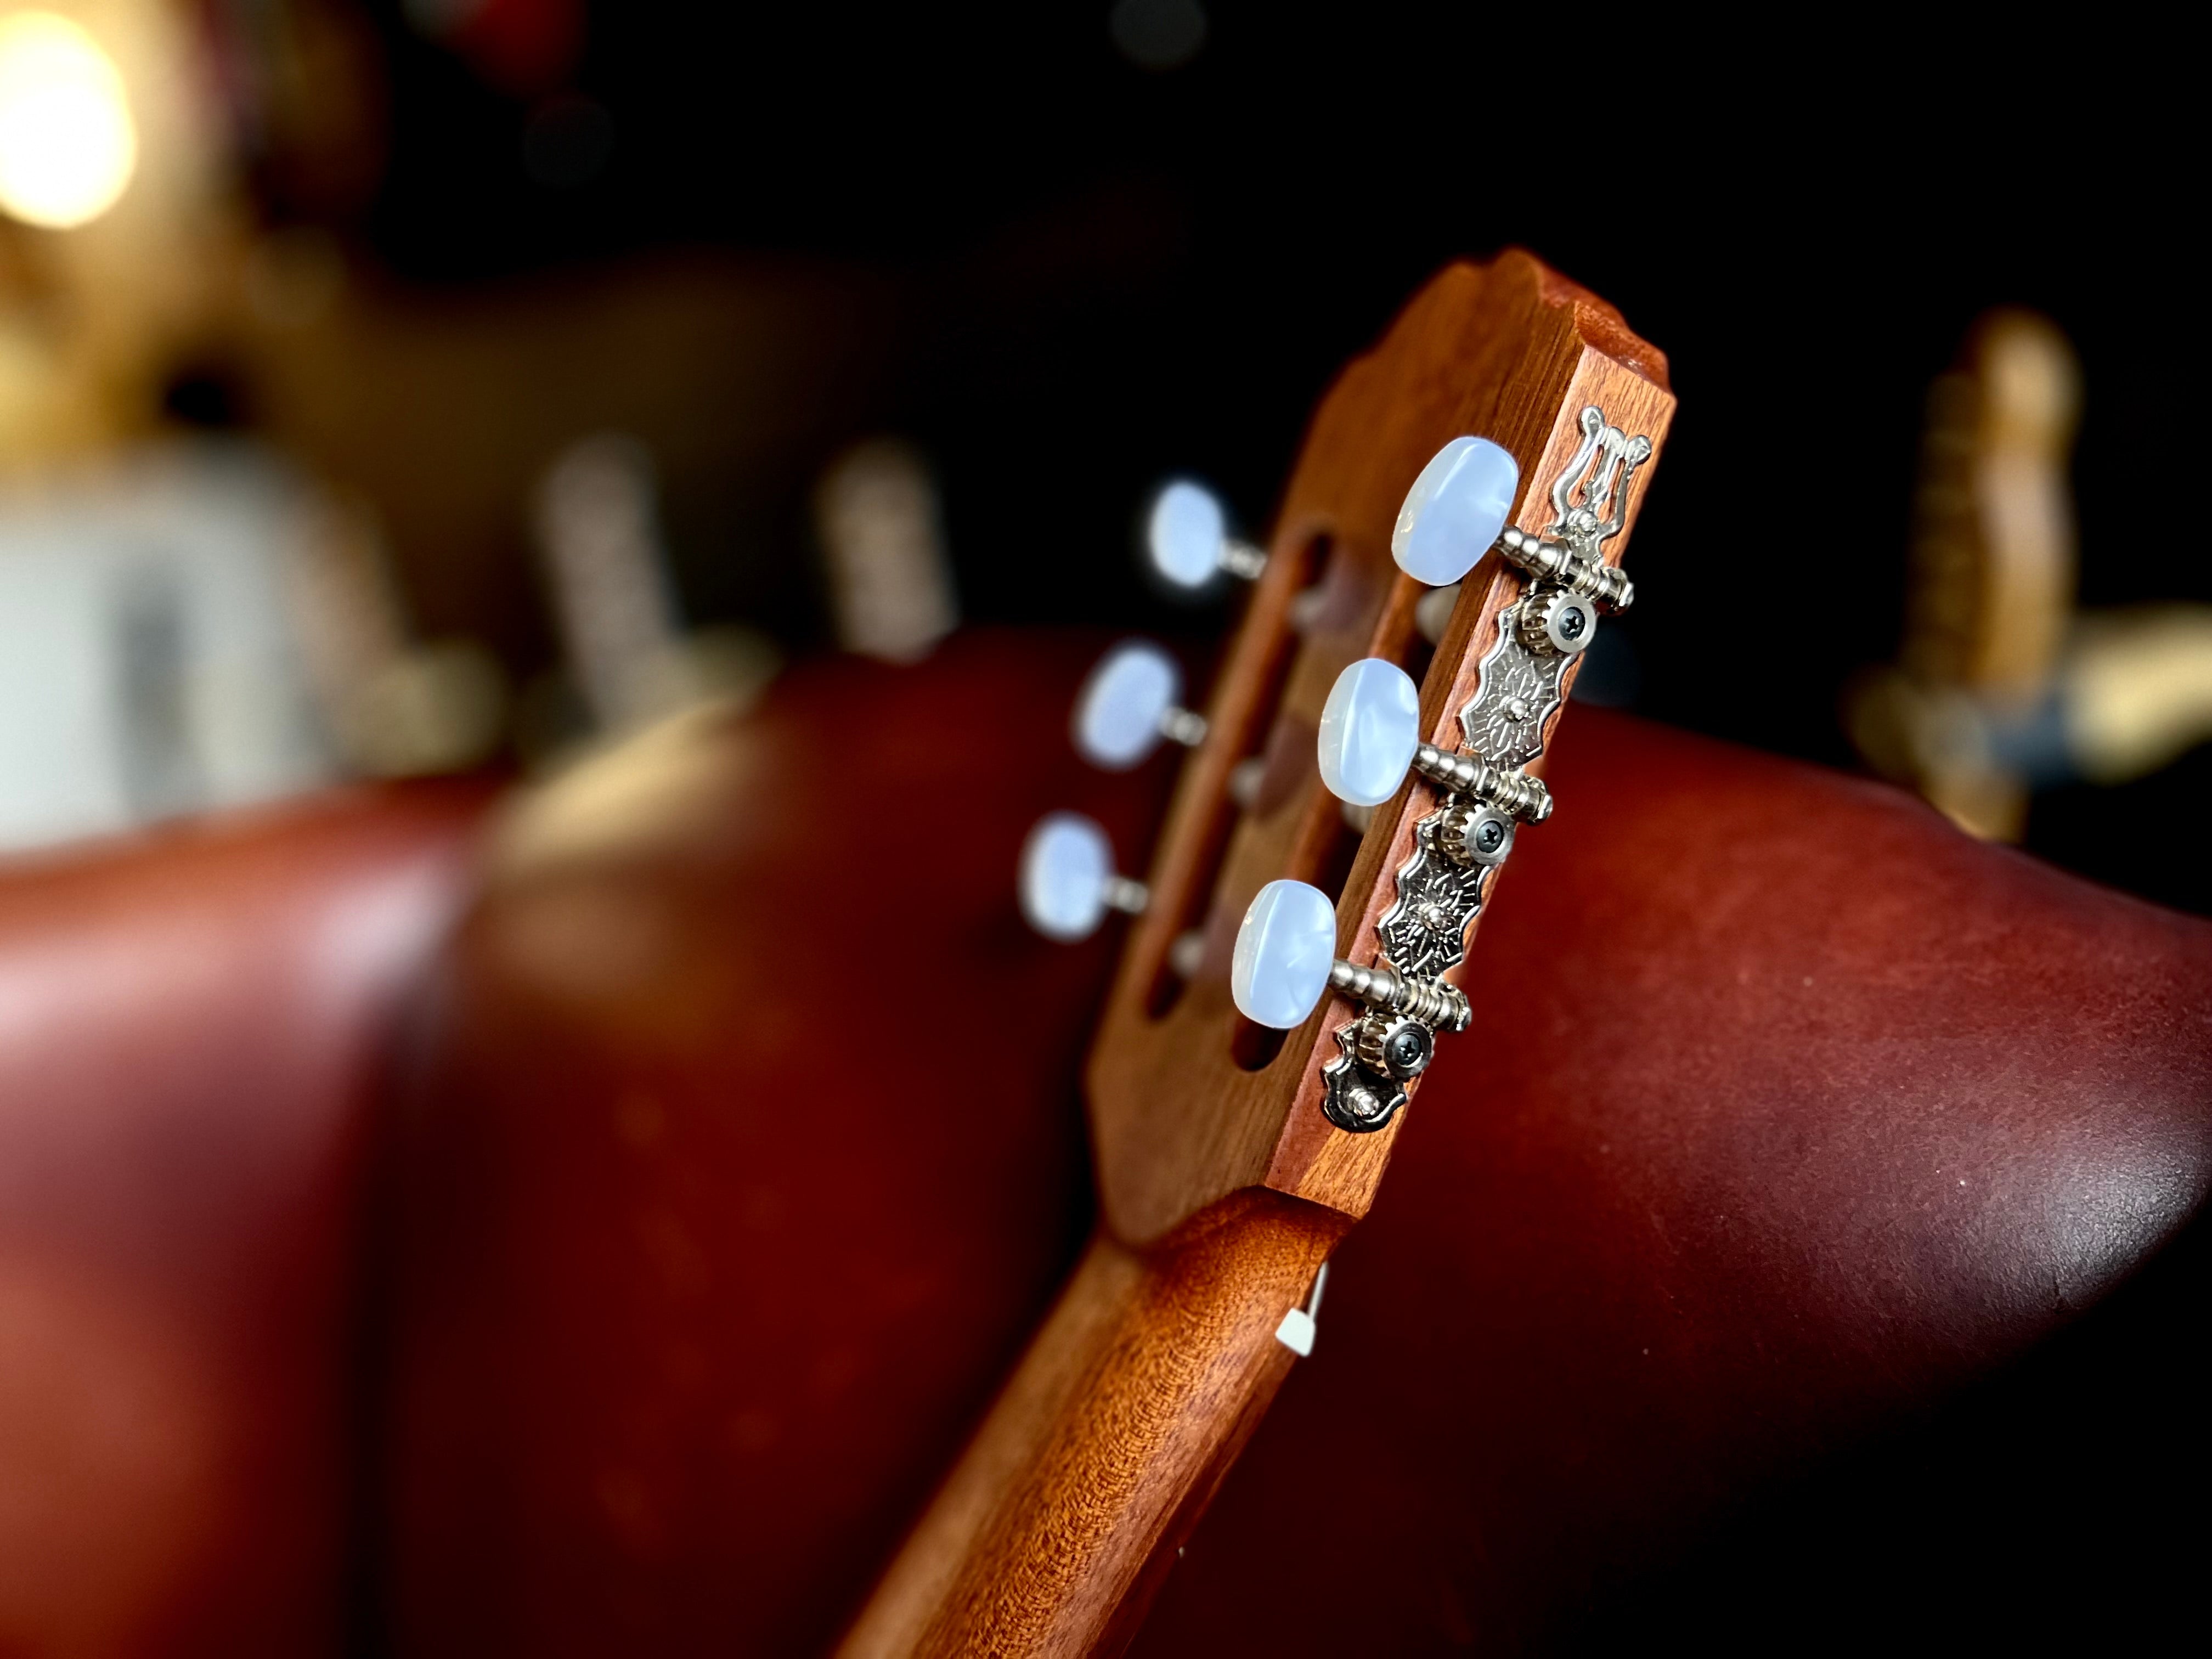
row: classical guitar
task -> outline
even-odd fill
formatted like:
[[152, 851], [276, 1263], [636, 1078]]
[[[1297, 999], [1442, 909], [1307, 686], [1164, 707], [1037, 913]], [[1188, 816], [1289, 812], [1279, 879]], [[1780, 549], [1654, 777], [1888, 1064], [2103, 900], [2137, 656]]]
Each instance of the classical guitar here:
[[1042, 932], [1075, 938], [1117, 909], [1135, 916], [1086, 1070], [1101, 1213], [1097, 1233], [1016, 1371], [845, 1637], [845, 1655], [1097, 1653], [1126, 1644], [1161, 1577], [1291, 1367], [1314, 1343], [1321, 1277], [1333, 1249], [1369, 1206], [1425, 1068], [1478, 1060], [1449, 1052], [1474, 998], [1500, 994], [1468, 954], [1480, 908], [1516, 838], [1552, 812], [1541, 762], [1586, 647], [1633, 592], [1618, 566], [1674, 405], [1663, 360], [1601, 301], [1517, 251], [1449, 268], [1419, 294], [1375, 349], [1350, 365], [1319, 408], [1267, 549], [1233, 541], [1201, 501], [1170, 491], [1155, 514], [1164, 562], [1194, 578], [1218, 568], [1252, 585], [1206, 708], [1182, 708], [1172, 660], [1145, 648], [1116, 653], [1094, 677], [1078, 712], [1078, 741], [1103, 765], [1137, 764], [1160, 735], [1192, 750], [1146, 879], [1118, 875], [1096, 826], [1055, 814], [1032, 837], [1021, 871], [1024, 907]]

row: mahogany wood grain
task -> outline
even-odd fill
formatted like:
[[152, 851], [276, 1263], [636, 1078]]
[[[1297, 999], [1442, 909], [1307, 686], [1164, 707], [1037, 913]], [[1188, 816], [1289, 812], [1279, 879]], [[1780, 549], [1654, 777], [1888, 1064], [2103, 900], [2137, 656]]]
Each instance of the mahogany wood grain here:
[[1099, 1233], [977, 1437], [841, 1650], [846, 1659], [985, 1653], [1077, 1655], [1119, 1650], [1133, 1632], [1151, 1590], [1291, 1367], [1292, 1353], [1274, 1334], [1286, 1309], [1300, 1304], [1349, 1222], [1321, 1207], [1257, 1190], [1224, 1200], [1141, 1253]]
[[[1261, 1070], [1244, 1070], [1232, 1052], [1238, 1023], [1226, 983], [1231, 943], [1251, 897], [1267, 880], [1319, 878], [1342, 828], [1338, 804], [1320, 784], [1311, 735], [1341, 667], [1362, 655], [1405, 660], [1414, 641], [1413, 606], [1423, 589], [1392, 562], [1389, 534], [1408, 486], [1431, 454], [1455, 435], [1481, 433], [1513, 452], [1522, 475], [1513, 523], [1533, 533], [1549, 522], [1549, 484], [1580, 442], [1579, 411], [1595, 403], [1614, 423], [1662, 446], [1674, 404], [1662, 356], [1630, 332], [1615, 312], [1524, 252], [1511, 250], [1487, 265], [1455, 264], [1422, 289], [1372, 354], [1351, 367], [1321, 405], [1288, 489], [1268, 563], [1208, 706], [1209, 735], [1184, 772], [1149, 879], [1154, 901], [1134, 929], [1095, 1043], [1086, 1082], [1107, 1224], [1131, 1243], [1158, 1238], [1225, 1194], [1258, 1185], [1299, 1195], [1356, 1218], [1367, 1211], [1396, 1137], [1396, 1127], [1359, 1136], [1335, 1129], [1320, 1112], [1321, 1068], [1337, 1054], [1328, 1034], [1357, 1011], [1330, 996]], [[1421, 692], [1425, 733], [1442, 747], [1461, 746], [1453, 720], [1521, 582], [1491, 554], [1471, 573]], [[1340, 956], [1372, 960], [1374, 932], [1431, 794], [1415, 782], [1376, 813], [1340, 896]], [[1266, 752], [1271, 775], [1254, 810], [1237, 817], [1216, 871], [1229, 770], [1247, 755]], [[1202, 922], [1208, 945], [1200, 971], [1163, 1012], [1158, 986], [1176, 934]], [[1289, 608], [1319, 549], [1322, 601], [1300, 635], [1292, 634]], [[1624, 552], [1657, 456], [1639, 475], [1626, 528], [1607, 548], [1611, 561]]]

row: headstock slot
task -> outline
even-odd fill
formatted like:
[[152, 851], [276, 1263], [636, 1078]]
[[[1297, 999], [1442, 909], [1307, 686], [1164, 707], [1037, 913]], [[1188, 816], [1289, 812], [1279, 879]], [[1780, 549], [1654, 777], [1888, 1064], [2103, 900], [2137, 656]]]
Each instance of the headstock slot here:
[[[1509, 526], [1534, 534], [1553, 519], [1547, 489], [1583, 441], [1577, 418], [1589, 404], [1660, 441], [1673, 407], [1661, 356], [1628, 332], [1615, 313], [1524, 254], [1510, 252], [1487, 267], [1454, 266], [1419, 295], [1374, 352], [1348, 368], [1317, 411], [1288, 491], [1268, 562], [1209, 700], [1210, 736], [1188, 763], [1151, 874], [1155, 903], [1134, 933], [1088, 1069], [1091, 1114], [1107, 1225], [1132, 1244], [1158, 1238], [1205, 1205], [1242, 1188], [1262, 1185], [1358, 1216], [1367, 1208], [1401, 1118], [1362, 1135], [1338, 1130], [1320, 1110], [1322, 1066], [1338, 1054], [1328, 1035], [1358, 1011], [1334, 994], [1288, 1034], [1244, 1022], [1228, 995], [1228, 968], [1238, 923], [1260, 886], [1285, 876], [1339, 895], [1337, 956], [1363, 964], [1376, 960], [1376, 927], [1434, 797], [1411, 781], [1356, 835], [1321, 781], [1313, 747], [1321, 713], [1339, 672], [1358, 657], [1384, 657], [1416, 672], [1424, 741], [1456, 750], [1453, 713], [1473, 696], [1501, 612], [1522, 591], [1494, 553], [1471, 571], [1432, 656], [1414, 621], [1423, 586], [1399, 571], [1389, 551], [1392, 526], [1414, 476], [1444, 442], [1469, 433], [1487, 436], [1515, 456], [1522, 483]], [[1271, 777], [1265, 806], [1242, 812], [1226, 793], [1230, 771], [1264, 733], [1272, 753], [1296, 757], [1295, 788]], [[1158, 986], [1172, 939], [1202, 918], [1206, 937], [1197, 973], [1165, 995]], [[1317, 573], [1324, 585], [1294, 629], [1291, 602]], [[1326, 567], [1312, 572], [1310, 549], [1327, 532]]]
[[[1313, 770], [1310, 738], [1301, 747], [1277, 720], [1286, 682], [1299, 655], [1303, 635], [1293, 623], [1302, 596], [1326, 588], [1337, 543], [1326, 526], [1309, 525], [1276, 550], [1270, 561], [1289, 566], [1286, 572], [1268, 571], [1268, 585], [1254, 593], [1253, 607], [1266, 604], [1275, 615], [1273, 625], [1260, 638], [1256, 617], [1248, 617], [1244, 629], [1257, 663], [1257, 694], [1231, 706], [1218, 696], [1208, 712], [1209, 732], [1205, 748], [1226, 756], [1226, 767], [1197, 828], [1198, 847], [1191, 877], [1173, 892], [1164, 891], [1155, 873], [1155, 902], [1164, 921], [1164, 942], [1147, 939], [1151, 967], [1145, 1009], [1150, 1021], [1164, 1018], [1182, 999], [1190, 982], [1169, 960], [1174, 939], [1194, 929], [1207, 928], [1206, 949], [1194, 979], [1226, 981], [1228, 945], [1235, 929], [1218, 939], [1209, 925], [1212, 896], [1234, 833], [1243, 819], [1282, 810], [1304, 787], [1304, 775], [1290, 771], [1302, 759], [1306, 772]], [[1266, 761], [1257, 796], [1249, 809], [1231, 797], [1226, 780], [1237, 763], [1256, 756]], [[1289, 589], [1288, 600], [1279, 600], [1277, 586]], [[1221, 673], [1225, 683], [1237, 654]]]

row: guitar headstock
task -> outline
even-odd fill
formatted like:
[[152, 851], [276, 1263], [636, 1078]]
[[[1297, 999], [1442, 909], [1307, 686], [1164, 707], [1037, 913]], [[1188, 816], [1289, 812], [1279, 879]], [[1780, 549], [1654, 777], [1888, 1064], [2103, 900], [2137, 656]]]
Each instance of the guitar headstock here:
[[1535, 967], [1468, 959], [1475, 920], [1516, 837], [1552, 809], [1540, 777], [1545, 748], [1600, 617], [1633, 599], [1617, 568], [1674, 407], [1662, 356], [1629, 331], [1616, 312], [1514, 250], [1486, 265], [1455, 264], [1419, 293], [1373, 351], [1351, 363], [1319, 407], [1265, 553], [1237, 542], [1194, 501], [1164, 493], [1153, 532], [1189, 580], [1212, 580], [1215, 568], [1252, 580], [1243, 615], [1202, 714], [1184, 707], [1176, 676], [1136, 652], [1093, 679], [1077, 720], [1077, 743], [1104, 764], [1140, 764], [1156, 732], [1192, 746], [1146, 882], [1115, 875], [1103, 841], [1060, 814], [1041, 827], [1024, 855], [1024, 904], [1062, 903], [1060, 935], [1088, 931], [1109, 907], [1137, 912], [1087, 1069], [1091, 1118], [1106, 1223], [1127, 1243], [1147, 1243], [1228, 1193], [1261, 1185], [1359, 1217], [1370, 1206], [1407, 1103], [1442, 1036], [1441, 1064], [1477, 1064], [1449, 1044], [1491, 979]]

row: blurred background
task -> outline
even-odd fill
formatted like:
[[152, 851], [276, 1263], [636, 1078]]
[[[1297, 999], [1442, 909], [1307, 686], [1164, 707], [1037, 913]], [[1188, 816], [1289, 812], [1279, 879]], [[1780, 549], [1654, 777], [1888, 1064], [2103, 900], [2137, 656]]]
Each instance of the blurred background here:
[[[1060, 745], [958, 744], [1002, 681], [948, 672], [933, 705], [877, 694], [894, 669], [817, 676], [812, 706], [866, 732], [935, 874], [903, 892], [900, 950], [1025, 998], [1026, 1084], [898, 1068], [943, 1039], [877, 1036], [825, 1112], [729, 1109], [819, 1060], [816, 1009], [723, 969], [832, 949], [731, 872], [827, 859], [818, 797], [694, 735], [807, 659], [842, 652], [910, 664], [961, 625], [1079, 623], [1155, 635], [1199, 665], [1228, 623], [1232, 584], [1180, 598], [1146, 570], [1142, 526], [1171, 477], [1212, 490], [1234, 536], [1263, 538], [1316, 400], [1441, 264], [1520, 244], [1603, 296], [1669, 356], [1680, 408], [1635, 543], [1636, 609], [1599, 635], [1576, 691], [1687, 729], [1896, 781], [1969, 830], [2166, 903], [2212, 914], [2200, 814], [2212, 777], [2212, 606], [2186, 403], [2201, 280], [2186, 230], [2203, 193], [2188, 56], [2137, 33], [2123, 64], [2071, 13], [1963, 26], [1824, 12], [1744, 27], [1475, 6], [1096, 0], [1057, 6], [681, 5], [653, 0], [0, 0], [0, 1650], [298, 1653], [347, 1607], [348, 1651], [380, 1652], [383, 1597], [462, 1653], [506, 1651], [464, 1616], [508, 1597], [590, 1651], [592, 1629], [836, 1626], [1018, 1346], [1088, 1214], [1071, 1079], [1109, 957], [1018, 934], [1006, 855], [939, 801], [958, 794], [1001, 827], [1051, 804], [1100, 811], [1134, 869], [1167, 767], [1115, 793]], [[1946, 1462], [1922, 1441], [1868, 1478], [1879, 1503], [1810, 1503], [1831, 1540], [1923, 1489], [1924, 1527], [1858, 1528], [1978, 1620], [2001, 1553], [2034, 1619], [2059, 1583], [2096, 1617], [2187, 1593], [2185, 1530], [2100, 1578], [2050, 1553], [2087, 1531], [2118, 1562], [2199, 1443], [2202, 1227], [2181, 1260]], [[2132, 1218], [2095, 1237], [2106, 1199], [2047, 1206], [2067, 1261], [2136, 1261], [2197, 1188], [2175, 1175], [2154, 1202], [2142, 1140], [2084, 1152], [2070, 1104], [2055, 1195], [2109, 1176]], [[1825, 1584], [1800, 1601], [1853, 1604], [1889, 1570], [1760, 1520]], [[1003, 1304], [959, 1373], [917, 1362], [978, 1283]], [[504, 820], [482, 869], [474, 826], [502, 783], [562, 775]], [[2144, 1099], [2191, 1078], [2183, 1036], [2142, 1065]], [[856, 1351], [821, 1282], [882, 1313]], [[1953, 1523], [1950, 1493], [1981, 1493], [2005, 1524]], [[1005, 1132], [942, 1133], [979, 1092]], [[195, 814], [297, 799], [205, 835]], [[1006, 729], [1058, 733], [1060, 708], [1014, 710]], [[358, 779], [458, 781], [306, 799]], [[385, 1191], [386, 1135], [417, 1187]], [[639, 732], [605, 768], [567, 763]], [[168, 824], [150, 849], [96, 842]]]
[[1143, 574], [1136, 529], [1164, 477], [1204, 480], [1243, 533], [1262, 533], [1314, 399], [1440, 263], [1520, 243], [1604, 295], [1671, 356], [1683, 410], [1636, 553], [1643, 601], [1586, 677], [1586, 692], [1671, 722], [1906, 781], [1971, 829], [2178, 906], [2212, 908], [2192, 814], [2212, 775], [2206, 562], [2139, 492], [2196, 453], [2170, 442], [2175, 365], [2193, 341], [2154, 63], [2109, 100], [2078, 40], [1917, 33], [1776, 42], [1740, 70], [1729, 43], [1630, 30], [1599, 41], [1487, 9], [1285, 9], [1182, 0], [1050, 8], [588, 6], [583, 0], [64, 0], [0, 11], [0, 843], [27, 848], [351, 777], [545, 764], [698, 696], [746, 697], [793, 655], [839, 647], [911, 658], [957, 622], [1100, 622], [1200, 640], [1218, 632], [1224, 599], [1180, 605]]

